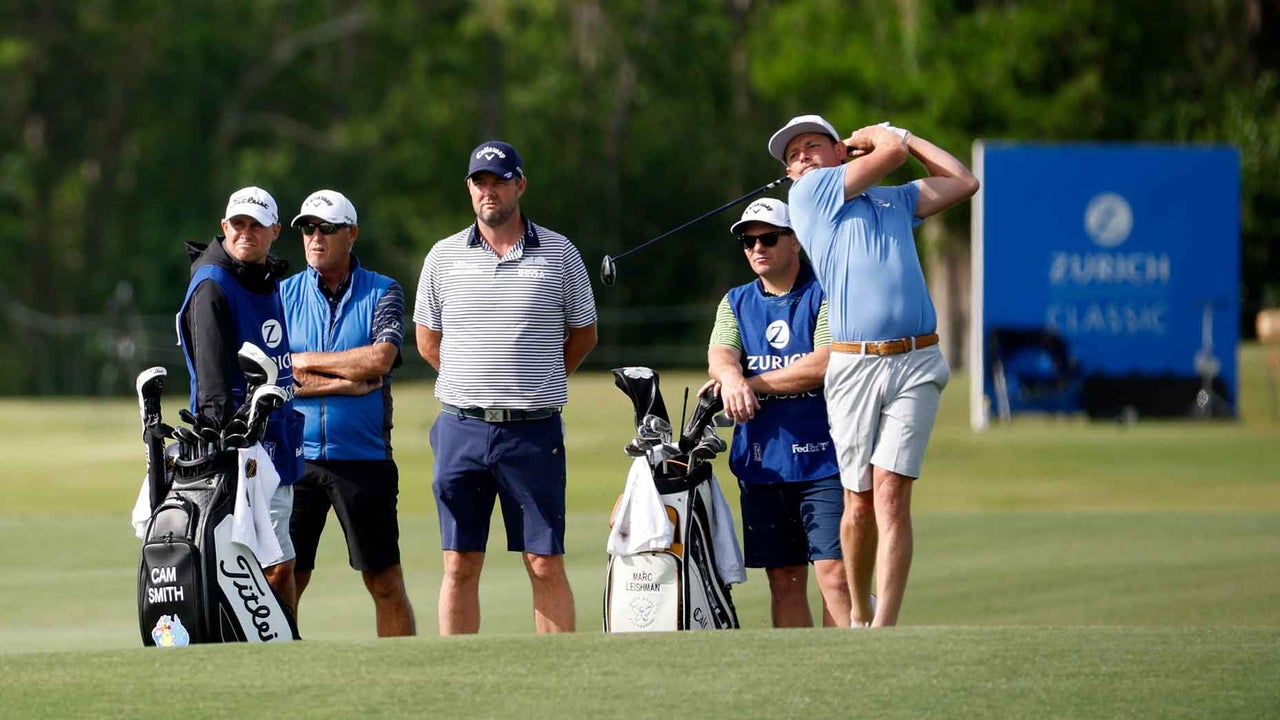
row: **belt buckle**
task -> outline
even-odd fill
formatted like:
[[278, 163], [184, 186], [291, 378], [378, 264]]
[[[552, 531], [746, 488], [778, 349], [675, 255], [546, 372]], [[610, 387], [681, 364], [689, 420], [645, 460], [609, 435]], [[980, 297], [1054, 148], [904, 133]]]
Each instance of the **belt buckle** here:
[[499, 408], [484, 408], [484, 418], [485, 422], [498, 423], [504, 422], [506, 418], [506, 411]]

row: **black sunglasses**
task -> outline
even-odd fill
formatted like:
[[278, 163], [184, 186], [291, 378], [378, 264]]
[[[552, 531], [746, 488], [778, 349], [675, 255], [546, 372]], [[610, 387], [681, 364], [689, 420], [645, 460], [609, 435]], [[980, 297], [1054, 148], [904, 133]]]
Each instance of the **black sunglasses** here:
[[749, 250], [753, 249], [757, 241], [764, 247], [774, 247], [781, 236], [789, 235], [791, 231], [781, 230], [753, 236], [742, 234], [737, 235], [737, 239], [742, 243], [744, 249]]
[[325, 222], [321, 223], [313, 223], [306, 222], [296, 225], [304, 235], [313, 235], [317, 229], [324, 235], [333, 235], [340, 229], [350, 227], [350, 224], [338, 224]]

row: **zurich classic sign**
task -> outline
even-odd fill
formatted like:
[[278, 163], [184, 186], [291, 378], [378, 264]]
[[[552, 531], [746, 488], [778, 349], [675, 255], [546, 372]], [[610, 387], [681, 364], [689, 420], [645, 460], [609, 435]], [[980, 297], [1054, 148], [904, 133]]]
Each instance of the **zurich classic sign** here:
[[1239, 333], [1240, 189], [1238, 152], [1225, 147], [1127, 145], [1031, 145], [978, 142], [974, 148], [974, 167], [983, 185], [973, 207], [973, 313], [970, 336], [971, 418], [974, 427], [985, 426], [993, 405], [988, 349], [993, 332], [1005, 329], [1044, 329], [1062, 337], [1082, 376], [1097, 378], [1197, 378], [1211, 365], [1234, 408], [1237, 388], [1235, 352]]

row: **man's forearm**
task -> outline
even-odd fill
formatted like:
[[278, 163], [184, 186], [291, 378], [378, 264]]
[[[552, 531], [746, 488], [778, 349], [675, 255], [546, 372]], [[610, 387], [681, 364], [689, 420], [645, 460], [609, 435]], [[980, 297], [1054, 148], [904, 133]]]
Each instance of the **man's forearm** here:
[[920, 190], [914, 215], [923, 218], [934, 215], [974, 195], [979, 188], [979, 181], [964, 163], [948, 152], [928, 141], [913, 135], [908, 138], [908, 146], [912, 155], [923, 164], [930, 176], [916, 181]]
[[572, 374], [595, 346], [598, 339], [596, 324], [592, 324], [578, 328], [569, 328], [565, 344], [564, 356], [566, 376]]
[[911, 134], [906, 141], [910, 155], [923, 164], [930, 177], [941, 177], [966, 179], [974, 177], [968, 167], [952, 154], [927, 140]]
[[292, 357], [294, 368], [303, 372], [321, 374], [351, 380], [363, 381], [383, 376], [391, 370], [398, 350], [392, 343], [378, 342], [370, 345], [343, 351], [294, 353]]
[[295, 396], [300, 397], [313, 397], [333, 395], [363, 395], [382, 387], [381, 377], [365, 380], [353, 380], [337, 377], [307, 373], [295, 374]]
[[743, 376], [739, 352], [727, 346], [712, 346], [708, 352], [708, 373], [709, 377], [722, 385], [728, 384], [736, 380], [741, 380]]
[[786, 366], [747, 378], [747, 385], [758, 394], [790, 394], [812, 390], [821, 386], [824, 380], [829, 351], [824, 348], [808, 354]]

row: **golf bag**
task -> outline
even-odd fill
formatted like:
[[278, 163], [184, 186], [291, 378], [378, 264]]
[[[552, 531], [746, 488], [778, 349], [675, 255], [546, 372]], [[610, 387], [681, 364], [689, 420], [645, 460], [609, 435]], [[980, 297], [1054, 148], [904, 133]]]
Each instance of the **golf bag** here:
[[[141, 552], [138, 581], [138, 610], [142, 641], [146, 646], [177, 646], [200, 643], [235, 642], [271, 642], [297, 639], [296, 627], [266, 579], [257, 558], [248, 546], [232, 540], [233, 513], [239, 473], [237, 450], [217, 452], [192, 464], [171, 457], [169, 492], [150, 515]], [[246, 476], [256, 474], [258, 467], [246, 467]]]
[[739, 628], [739, 624], [729, 584], [746, 580], [732, 520], [709, 461], [725, 444], [704, 434], [718, 407], [719, 398], [703, 398], [679, 441], [673, 441], [658, 387], [657, 374], [647, 368], [623, 368], [614, 371], [618, 386], [635, 401], [638, 436], [625, 449], [634, 458], [626, 487], [612, 518], [604, 597], [604, 631], [609, 632], [642, 632]]
[[248, 384], [244, 403], [234, 418], [221, 428], [185, 410], [180, 414], [190, 427], [170, 427], [161, 422], [160, 398], [166, 374], [162, 367], [150, 368], [138, 376], [137, 389], [148, 470], [133, 513], [134, 527], [143, 541], [140, 555], [137, 600], [141, 636], [145, 646], [172, 646], [220, 642], [274, 642], [298, 639], [296, 626], [266, 578], [253, 547], [278, 556], [279, 550], [269, 519], [270, 497], [280, 482], [270, 456], [261, 443], [270, 414], [284, 405], [288, 394], [278, 386], [275, 364], [258, 348], [246, 342], [237, 355]]

